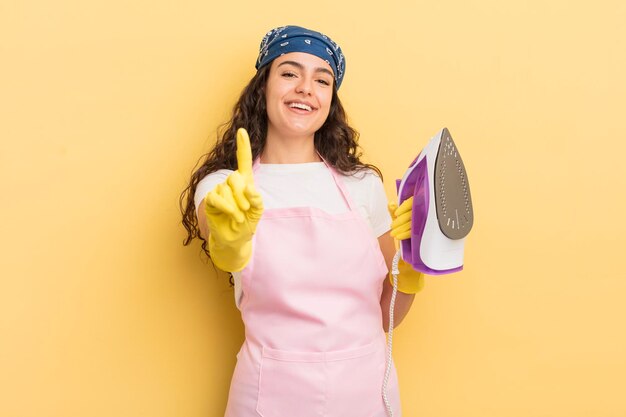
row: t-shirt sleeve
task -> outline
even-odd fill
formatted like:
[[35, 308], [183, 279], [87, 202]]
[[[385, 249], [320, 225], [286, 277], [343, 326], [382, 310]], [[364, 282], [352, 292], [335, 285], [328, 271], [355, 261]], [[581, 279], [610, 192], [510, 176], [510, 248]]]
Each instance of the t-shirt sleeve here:
[[381, 179], [377, 175], [371, 174], [371, 181], [370, 206], [370, 220], [373, 231], [376, 236], [379, 237], [390, 230], [392, 220], [387, 207], [387, 196]]
[[231, 170], [221, 169], [206, 175], [198, 184], [194, 196], [194, 201], [197, 213], [200, 204], [208, 192], [212, 190], [219, 184], [223, 182], [227, 179], [228, 175], [234, 171]]

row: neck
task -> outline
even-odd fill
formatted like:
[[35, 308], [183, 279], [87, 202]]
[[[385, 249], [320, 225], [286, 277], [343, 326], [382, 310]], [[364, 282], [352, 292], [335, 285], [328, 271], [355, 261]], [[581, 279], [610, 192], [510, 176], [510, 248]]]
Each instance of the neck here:
[[292, 137], [286, 137], [268, 132], [265, 146], [260, 158], [261, 162], [267, 164], [292, 164], [312, 162], [320, 162], [321, 160], [314, 146], [314, 136]]

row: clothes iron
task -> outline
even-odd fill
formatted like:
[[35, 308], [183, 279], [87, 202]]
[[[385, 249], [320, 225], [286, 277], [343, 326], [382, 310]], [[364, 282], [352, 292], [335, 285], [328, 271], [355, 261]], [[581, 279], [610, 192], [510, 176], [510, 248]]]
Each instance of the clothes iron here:
[[464, 242], [473, 225], [474, 216], [467, 174], [458, 150], [447, 128], [443, 128], [430, 141], [410, 165], [402, 179], [396, 181], [398, 196], [398, 205], [413, 196], [410, 239], [400, 240], [400, 250], [396, 253], [392, 262], [393, 291], [390, 302], [387, 359], [387, 365], [382, 388], [382, 395], [389, 417], [394, 417], [390, 402], [387, 397], [387, 389], [392, 361], [394, 317], [394, 309], [398, 286], [398, 265], [400, 257], [418, 271], [428, 275], [439, 275], [453, 273], [463, 269]]
[[453, 273], [463, 269], [463, 262], [465, 238], [472, 228], [474, 217], [468, 178], [461, 156], [447, 128], [443, 128], [430, 141], [410, 165], [402, 179], [397, 181], [398, 205], [413, 195], [411, 239], [401, 240], [400, 247], [402, 259], [416, 270], [428, 275], [437, 275]]

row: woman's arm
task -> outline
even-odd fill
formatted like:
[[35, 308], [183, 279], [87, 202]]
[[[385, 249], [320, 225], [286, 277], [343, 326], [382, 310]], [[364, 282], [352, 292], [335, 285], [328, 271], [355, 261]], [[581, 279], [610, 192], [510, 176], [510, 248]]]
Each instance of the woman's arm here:
[[[415, 294], [408, 294], [398, 291], [396, 297], [394, 311], [394, 328], [398, 326], [409, 311], [415, 297]], [[383, 286], [383, 290], [380, 303], [381, 307], [384, 331], [387, 332], [389, 328], [389, 314], [390, 304], [393, 288], [387, 275], [384, 280]], [[394, 239], [390, 236], [390, 231], [378, 237], [379, 244], [389, 270], [391, 271], [392, 261], [396, 251], [394, 243]]]
[[206, 208], [205, 204], [206, 204], [204, 197], [198, 206], [198, 210], [196, 210], [196, 214], [198, 217], [198, 227], [200, 230], [200, 236], [205, 240], [209, 240], [209, 228], [206, 222]]
[[208, 227], [206, 219], [205, 206], [205, 198], [200, 203], [198, 208], [196, 212], [198, 221], [198, 225], [200, 232], [201, 237], [208, 241], [209, 234]]

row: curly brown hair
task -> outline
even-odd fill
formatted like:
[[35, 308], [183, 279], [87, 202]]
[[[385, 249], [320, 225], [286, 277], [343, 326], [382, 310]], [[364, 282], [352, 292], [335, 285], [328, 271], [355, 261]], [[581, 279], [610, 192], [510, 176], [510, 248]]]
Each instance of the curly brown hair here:
[[[197, 185], [206, 175], [221, 169], [237, 170], [236, 147], [236, 130], [243, 126], [249, 134], [253, 161], [262, 153], [267, 135], [267, 115], [265, 89], [271, 65], [267, 65], [258, 70], [243, 91], [234, 107], [231, 119], [218, 129], [218, 139], [213, 149], [198, 160], [200, 166], [193, 172], [189, 184], [180, 195], [179, 203], [182, 215], [182, 223], [188, 233], [183, 243], [188, 246], [195, 237], [202, 241], [202, 250], [210, 257], [207, 246], [207, 242], [200, 234], [194, 200]], [[382, 174], [376, 166], [360, 162], [361, 153], [358, 144], [359, 133], [348, 124], [346, 114], [337, 93], [335, 84], [328, 117], [323, 125], [314, 135], [314, 146], [318, 153], [331, 165], [340, 172], [347, 175], [366, 169], [372, 169], [382, 180]]]

